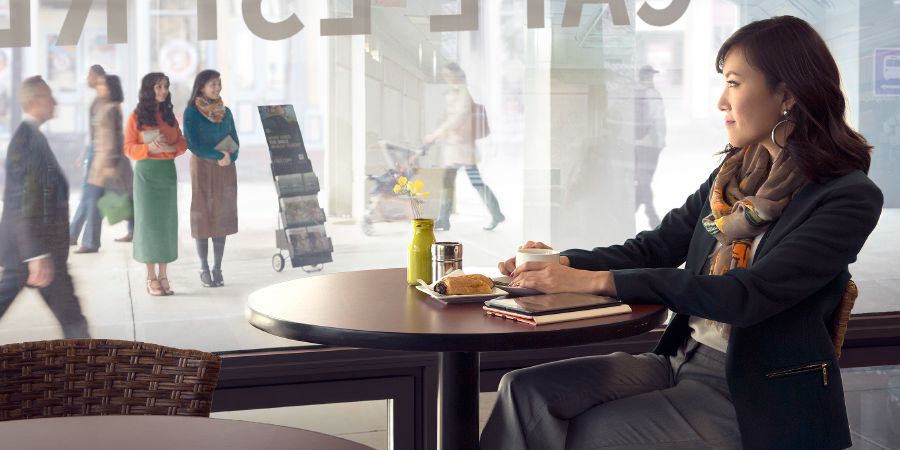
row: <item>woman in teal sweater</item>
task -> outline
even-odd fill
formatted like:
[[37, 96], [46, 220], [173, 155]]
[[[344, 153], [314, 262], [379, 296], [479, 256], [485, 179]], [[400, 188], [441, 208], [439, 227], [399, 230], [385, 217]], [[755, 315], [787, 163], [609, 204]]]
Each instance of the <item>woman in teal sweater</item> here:
[[[220, 96], [221, 88], [220, 72], [205, 69], [196, 76], [191, 97], [183, 117], [184, 128], [183, 132], [192, 155], [190, 167], [192, 183], [191, 226], [192, 236], [195, 240], [201, 263], [200, 279], [204, 287], [216, 287], [224, 285], [221, 267], [227, 235], [236, 233], [238, 228], [237, 209], [237, 182], [234, 162], [238, 156], [239, 142], [231, 112], [224, 104]], [[213, 240], [214, 254], [214, 265], [211, 273], [208, 262], [208, 240]]]

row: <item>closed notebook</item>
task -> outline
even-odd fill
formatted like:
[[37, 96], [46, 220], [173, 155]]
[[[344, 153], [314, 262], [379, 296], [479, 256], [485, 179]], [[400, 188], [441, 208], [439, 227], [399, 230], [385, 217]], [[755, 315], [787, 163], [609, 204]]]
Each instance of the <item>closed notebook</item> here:
[[632, 312], [630, 307], [613, 298], [584, 294], [562, 293], [526, 297], [494, 299], [486, 302], [483, 308], [486, 313], [535, 325], [606, 316]]
[[143, 131], [142, 130], [141, 135], [143, 143], [148, 144], [152, 143], [154, 141], [159, 137], [160, 133], [161, 132], [157, 129], [153, 130], [149, 130]]
[[215, 147], [215, 149], [221, 152], [226, 153], [232, 153], [236, 151], [239, 147], [236, 141], [229, 135], [222, 139]]

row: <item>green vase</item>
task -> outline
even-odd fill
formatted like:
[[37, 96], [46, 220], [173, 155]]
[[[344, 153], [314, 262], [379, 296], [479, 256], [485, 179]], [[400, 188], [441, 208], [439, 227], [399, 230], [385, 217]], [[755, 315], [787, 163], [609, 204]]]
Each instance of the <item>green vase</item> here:
[[411, 286], [418, 285], [417, 279], [421, 279], [430, 284], [432, 281], [432, 244], [437, 242], [433, 231], [434, 223], [434, 219], [414, 219], [412, 223], [413, 227], [413, 234], [409, 245], [408, 254], [407, 282]]

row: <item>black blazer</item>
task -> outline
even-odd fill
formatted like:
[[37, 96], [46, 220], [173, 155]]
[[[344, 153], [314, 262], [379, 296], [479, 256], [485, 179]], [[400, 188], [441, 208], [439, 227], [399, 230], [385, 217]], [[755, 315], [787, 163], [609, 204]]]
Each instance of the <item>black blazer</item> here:
[[726, 375], [741, 431], [743, 446], [748, 449], [792, 448], [841, 449], [851, 445], [840, 373], [830, 334], [833, 317], [849, 277], [848, 265], [854, 261], [880, 216], [884, 196], [876, 185], [861, 171], [812, 183], [802, 188], [760, 242], [750, 269], [736, 268], [719, 277], [699, 274], [716, 241], [705, 230], [700, 220], [710, 213], [709, 194], [716, 172], [680, 207], [668, 213], [657, 229], [643, 232], [621, 245], [595, 249], [565, 251], [575, 269], [611, 270], [619, 298], [627, 303], [663, 304], [676, 313], [654, 351], [671, 356], [689, 335], [688, 317], [697, 316], [733, 325], [726, 357]]
[[6, 172], [3, 212], [0, 221], [0, 264], [7, 266], [21, 263], [26, 259], [67, 249], [69, 240], [68, 219], [69, 186], [45, 137], [34, 124], [23, 121], [15, 131], [10, 141], [5, 164]]

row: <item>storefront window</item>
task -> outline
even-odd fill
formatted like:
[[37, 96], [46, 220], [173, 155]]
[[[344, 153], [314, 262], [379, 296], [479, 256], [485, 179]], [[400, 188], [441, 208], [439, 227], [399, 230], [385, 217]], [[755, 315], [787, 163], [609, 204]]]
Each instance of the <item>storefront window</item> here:
[[[490, 271], [526, 240], [542, 240], [562, 249], [615, 244], [658, 223], [660, 217], [683, 202], [717, 165], [726, 140], [716, 103], [723, 84], [712, 63], [720, 44], [742, 24], [781, 13], [807, 19], [826, 39], [840, 67], [849, 106], [849, 119], [875, 146], [871, 175], [887, 198], [881, 221], [851, 270], [862, 294], [854, 312], [898, 311], [900, 290], [889, 259], [900, 246], [894, 232], [900, 198], [896, 152], [900, 127], [896, 71], [899, 6], [890, 2], [825, 2], [767, 10], [767, 2], [695, 1], [672, 25], [653, 26], [636, 15], [633, 2], [628, 2], [629, 25], [615, 24], [606, 5], [584, 4], [578, 26], [562, 26], [566, 2], [545, 2], [545, 28], [528, 28], [527, 1], [480, 1], [477, 30], [431, 33], [429, 16], [459, 14], [458, 0], [372, 1], [370, 34], [321, 36], [320, 19], [351, 16], [351, 0], [262, 2], [262, 16], [274, 23], [295, 14], [305, 27], [289, 38], [272, 41], [255, 36], [244, 20], [241, 0], [217, 2], [217, 40], [199, 40], [196, 0], [128, 1], [128, 43], [108, 44], [103, 3], [93, 6], [77, 46], [55, 45], [68, 9], [63, 2], [35, 1], [31, 48], [0, 48], [0, 155], [5, 154], [11, 132], [18, 124], [17, 83], [28, 75], [43, 74], [59, 103], [55, 117], [44, 129], [71, 185], [71, 209], [74, 213], [82, 194], [83, 170], [76, 162], [89, 141], [89, 106], [95, 94], [86, 84], [87, 69], [97, 63], [123, 79], [125, 117], [134, 109], [142, 75], [159, 70], [169, 76], [176, 117], [181, 120], [197, 72], [210, 68], [221, 71], [224, 103], [231, 109], [242, 145], [237, 165], [239, 233], [228, 237], [223, 266], [226, 286], [214, 289], [201, 286], [196, 245], [191, 233], [191, 152], [178, 159], [178, 258], [169, 271], [175, 296], [157, 299], [146, 294], [144, 265], [133, 260], [130, 245], [112, 241], [126, 232], [124, 225], [104, 226], [99, 254], [73, 254], [68, 261], [94, 336], [131, 339], [217, 351], [299, 345], [252, 329], [242, 316], [248, 293], [270, 284], [315, 274], [296, 267], [274, 272], [271, 263], [277, 247], [278, 201], [258, 105], [293, 104], [307, 153], [321, 189], [317, 199], [328, 215], [325, 228], [334, 245], [333, 262], [323, 265], [323, 273], [405, 266], [410, 212], [391, 192], [394, 175], [402, 173], [422, 180], [432, 194], [424, 209], [432, 218], [446, 220], [437, 238], [463, 242], [467, 269]], [[0, 339], [8, 342], [61, 336], [50, 310], [25, 306], [27, 291], [0, 320]], [[467, 97], [482, 107], [489, 131], [463, 130], [451, 120]], [[652, 83], [662, 102], [647, 103], [640, 95]], [[461, 132], [476, 133], [474, 146], [459, 145]], [[8, 24], [8, 2], [0, 1], [0, 27]], [[652, 178], [635, 167], [638, 162], [653, 165]], [[650, 185], [643, 192], [634, 185], [641, 176]], [[648, 2], [659, 9], [670, 2]]]

